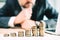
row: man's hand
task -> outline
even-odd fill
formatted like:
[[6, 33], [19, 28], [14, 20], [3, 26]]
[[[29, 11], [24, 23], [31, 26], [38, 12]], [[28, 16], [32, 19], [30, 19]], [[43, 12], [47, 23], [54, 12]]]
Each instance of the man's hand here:
[[22, 10], [16, 17], [14, 23], [17, 24], [23, 23], [25, 20], [30, 19], [32, 13], [32, 9], [28, 8], [26, 8]]
[[25, 20], [21, 25], [22, 28], [26, 30], [28, 30], [32, 28], [32, 27], [37, 25], [35, 25], [35, 21], [31, 20]]

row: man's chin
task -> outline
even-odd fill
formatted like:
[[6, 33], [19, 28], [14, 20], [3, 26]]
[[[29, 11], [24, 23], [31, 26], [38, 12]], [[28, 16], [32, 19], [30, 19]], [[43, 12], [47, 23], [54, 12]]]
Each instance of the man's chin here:
[[34, 6], [26, 5], [22, 7], [26, 8], [32, 8]]
[[29, 8], [29, 6], [23, 6], [23, 8]]

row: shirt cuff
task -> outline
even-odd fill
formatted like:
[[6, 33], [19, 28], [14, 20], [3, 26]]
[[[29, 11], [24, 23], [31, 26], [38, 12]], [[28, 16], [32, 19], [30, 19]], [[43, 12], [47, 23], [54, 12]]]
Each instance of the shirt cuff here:
[[11, 17], [8, 23], [9, 28], [10, 27], [14, 27], [14, 21], [16, 17]]

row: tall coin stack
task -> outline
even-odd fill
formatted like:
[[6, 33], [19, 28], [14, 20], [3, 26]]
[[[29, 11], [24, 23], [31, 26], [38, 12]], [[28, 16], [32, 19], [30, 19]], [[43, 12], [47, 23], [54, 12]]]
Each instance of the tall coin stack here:
[[43, 24], [44, 23], [40, 22], [39, 27], [39, 36], [44, 36], [44, 29]]
[[37, 37], [38, 35], [38, 31], [36, 26], [33, 26], [32, 29], [32, 36], [33, 36]]

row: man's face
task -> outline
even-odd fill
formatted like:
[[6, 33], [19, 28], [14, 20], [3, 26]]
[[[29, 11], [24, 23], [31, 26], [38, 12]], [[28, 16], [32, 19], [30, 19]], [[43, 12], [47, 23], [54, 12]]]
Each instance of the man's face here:
[[18, 0], [19, 5], [24, 7], [25, 8], [33, 7], [35, 5], [35, 1], [37, 0]]

